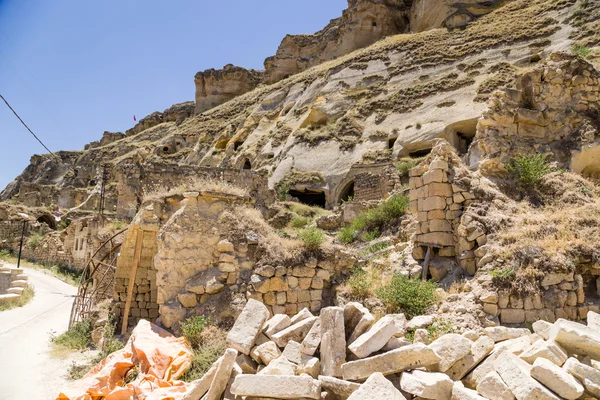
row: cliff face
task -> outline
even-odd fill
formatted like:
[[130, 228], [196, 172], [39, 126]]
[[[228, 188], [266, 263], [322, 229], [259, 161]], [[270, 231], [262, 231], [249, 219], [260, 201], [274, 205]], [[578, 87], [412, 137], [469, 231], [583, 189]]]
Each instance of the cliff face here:
[[441, 27], [454, 28], [458, 28], [463, 27], [477, 18], [490, 12], [506, 2], [506, 0], [492, 0], [488, 1], [472, 0], [415, 0], [410, 13], [410, 27], [412, 32], [420, 32]]
[[265, 60], [266, 76], [264, 80], [268, 83], [273, 83], [313, 66], [336, 58], [360, 48], [365, 47], [384, 37], [408, 31], [408, 17], [410, 9], [410, 1], [395, 0], [349, 0], [349, 6], [343, 13], [342, 17], [331, 21], [329, 25], [322, 30], [312, 35], [289, 35], [284, 38], [275, 55]]
[[226, 102], [240, 95], [248, 92], [256, 88], [263, 78], [263, 71], [249, 70], [229, 64], [222, 69], [218, 70], [212, 69], [197, 73], [194, 80], [196, 88], [195, 98], [196, 102], [195, 109], [195, 113], [199, 114]]
[[[103, 146], [76, 153], [60, 161], [41, 155], [2, 195], [3, 199], [14, 198], [22, 181], [63, 187], [87, 188], [98, 175], [98, 166], [108, 162], [113, 167], [113, 177], [127, 164], [147, 165], [161, 163], [239, 169], [246, 168], [266, 174], [272, 188], [284, 182], [292, 188], [309, 189], [323, 194], [327, 205], [334, 205], [341, 199], [347, 185], [351, 185], [358, 170], [380, 174], [383, 165], [390, 165], [402, 157], [427, 153], [437, 138], [444, 138], [465, 154], [477, 131], [477, 122], [487, 108], [491, 94], [497, 89], [512, 85], [520, 71], [530, 69], [556, 51], [570, 51], [574, 43], [583, 43], [592, 49], [600, 43], [594, 25], [597, 21], [587, 15], [576, 0], [514, 0], [503, 5], [461, 29], [439, 29], [413, 34], [396, 35], [379, 41], [371, 46], [314, 67], [271, 85], [262, 85], [221, 105], [195, 116], [177, 120], [174, 115], [187, 116], [191, 106], [187, 105], [182, 113], [164, 111], [146, 122], [144, 118], [125, 138]], [[597, 1], [587, 5], [592, 11], [599, 5]], [[248, 77], [242, 69], [232, 73]], [[77, 169], [76, 178], [66, 172]], [[221, 87], [221, 93], [232, 92]], [[211, 75], [227, 77], [216, 72]], [[391, 7], [381, 1], [380, 6]]]

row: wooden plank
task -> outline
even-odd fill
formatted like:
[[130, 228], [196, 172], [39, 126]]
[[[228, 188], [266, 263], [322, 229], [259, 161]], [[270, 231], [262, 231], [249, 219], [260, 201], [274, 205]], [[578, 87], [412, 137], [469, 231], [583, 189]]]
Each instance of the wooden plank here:
[[128, 288], [126, 302], [124, 310], [121, 334], [125, 334], [127, 330], [129, 313], [131, 305], [132, 298], [136, 275], [138, 266], [140, 261], [143, 237], [143, 230], [138, 229], [136, 240], [135, 248], [134, 257], [132, 268], [129, 279], [129, 283]]
[[426, 280], [428, 275], [429, 267], [430, 260], [431, 256], [432, 247], [428, 246], [428, 250], [427, 250], [424, 264], [422, 272], [422, 280]]

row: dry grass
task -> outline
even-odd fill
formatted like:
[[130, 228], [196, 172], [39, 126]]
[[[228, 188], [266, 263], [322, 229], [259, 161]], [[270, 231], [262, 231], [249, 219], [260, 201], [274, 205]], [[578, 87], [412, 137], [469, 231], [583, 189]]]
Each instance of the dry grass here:
[[156, 185], [144, 192], [143, 202], [160, 200], [169, 197], [182, 195], [186, 192], [201, 191], [209, 191], [232, 195], [239, 196], [248, 196], [248, 190], [224, 181], [199, 178], [193, 178], [190, 182], [183, 183], [178, 186], [173, 188], [169, 188], [166, 186]]
[[200, 378], [206, 373], [217, 359], [222, 356], [227, 348], [227, 331], [215, 326], [211, 325], [203, 329], [198, 336], [196, 345], [193, 350], [193, 355], [190, 367], [180, 379], [186, 382], [190, 382]]
[[598, 188], [588, 181], [574, 174], [568, 173], [555, 173], [543, 178], [540, 190], [552, 188], [551, 193], [545, 192], [545, 206], [535, 207], [525, 202], [519, 203], [518, 211], [511, 216], [511, 222], [503, 226], [498, 233], [496, 240], [498, 246], [494, 248], [495, 258], [505, 260], [505, 264], [496, 268], [492, 273], [496, 283], [521, 293], [530, 293], [539, 290], [539, 281], [547, 272], [563, 272], [583, 269], [588, 265], [600, 263], [600, 249], [592, 238], [600, 237], [600, 200]]

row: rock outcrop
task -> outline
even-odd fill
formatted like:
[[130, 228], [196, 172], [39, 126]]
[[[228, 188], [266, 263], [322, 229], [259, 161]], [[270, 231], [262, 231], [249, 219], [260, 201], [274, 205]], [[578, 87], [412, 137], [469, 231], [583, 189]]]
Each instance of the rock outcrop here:
[[265, 63], [266, 75], [264, 80], [268, 83], [273, 83], [307, 69], [313, 66], [336, 58], [369, 45], [384, 37], [409, 31], [408, 18], [411, 1], [399, 0], [348, 0], [348, 8], [343, 13], [342, 17], [333, 20], [323, 30], [311, 35], [287, 35], [281, 43], [275, 55], [266, 59]]
[[195, 96], [195, 113], [199, 114], [226, 102], [236, 97], [255, 89], [263, 81], [263, 71], [251, 70], [229, 64], [219, 70], [211, 69], [196, 73], [194, 81], [196, 89]]
[[506, 2], [506, 0], [494, 0], [490, 1], [470, 0], [415, 0], [411, 9], [410, 18], [410, 27], [412, 32], [420, 32], [441, 27], [454, 28], [462, 28], [475, 19], [492, 11], [497, 7]]

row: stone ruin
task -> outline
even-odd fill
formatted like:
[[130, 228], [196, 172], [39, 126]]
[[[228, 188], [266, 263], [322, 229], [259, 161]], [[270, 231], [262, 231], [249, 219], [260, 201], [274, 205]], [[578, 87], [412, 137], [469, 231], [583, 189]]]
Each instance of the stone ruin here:
[[[127, 324], [132, 327], [142, 318], [155, 319], [160, 316], [159, 322], [168, 329], [191, 315], [209, 315], [216, 321], [225, 321], [232, 318], [237, 304], [243, 304], [249, 299], [259, 300], [274, 314], [294, 314], [305, 307], [315, 312], [333, 302], [332, 285], [342, 272], [352, 267], [356, 261], [350, 254], [337, 250], [332, 254], [303, 254], [294, 261], [269, 262], [261, 243], [266, 239], [250, 225], [244, 233], [235, 231], [238, 210], [252, 204], [251, 197], [205, 191], [185, 193], [182, 197], [175, 196], [145, 204], [129, 226], [117, 264], [113, 311], [120, 321], [124, 317], [130, 279], [134, 278]], [[234, 222], [225, 220], [230, 215]]]
[[21, 296], [23, 292], [28, 285], [28, 276], [25, 274], [23, 269], [16, 268], [4, 267], [4, 263], [0, 263], [0, 303], [14, 301], [18, 300]]
[[[241, 311], [227, 337], [228, 348], [201, 378], [186, 384], [174, 381], [167, 386], [178, 386], [179, 399], [188, 400], [211, 399], [285, 399], [368, 400], [389, 398], [398, 400], [425, 399], [447, 400], [510, 399], [600, 399], [600, 314], [589, 313], [587, 325], [560, 319], [553, 323], [537, 321], [529, 328], [491, 327], [479, 330], [440, 334], [430, 338], [427, 328], [434, 323], [431, 317], [417, 316], [407, 321], [405, 314], [387, 314], [378, 320], [360, 303], [351, 302], [342, 307], [325, 307], [317, 316], [305, 308], [293, 316], [281, 314], [273, 315], [263, 303], [250, 299]], [[127, 369], [108, 363], [110, 370], [93, 369], [100, 376], [109, 373], [125, 377]], [[108, 392], [114, 389], [107, 379], [98, 379], [100, 387]], [[163, 339], [172, 340], [166, 332]]]

